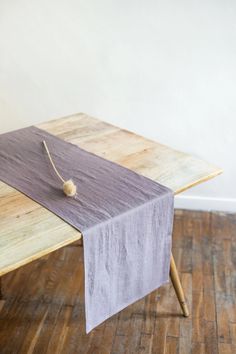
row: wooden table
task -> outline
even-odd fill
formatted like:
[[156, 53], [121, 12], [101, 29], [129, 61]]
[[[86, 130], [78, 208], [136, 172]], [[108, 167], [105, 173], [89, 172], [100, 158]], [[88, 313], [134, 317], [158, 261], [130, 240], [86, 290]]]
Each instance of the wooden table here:
[[[76, 144], [89, 151], [126, 167], [154, 180], [170, 188], [177, 194], [197, 184], [212, 178], [221, 173], [221, 169], [202, 160], [185, 153], [177, 151], [168, 147], [147, 139], [128, 131], [80, 113], [72, 116], [54, 120], [38, 125], [38, 127], [67, 141]], [[21, 193], [0, 181], [0, 277], [5, 274], [43, 256], [52, 252], [81, 238], [81, 234], [71, 226], [52, 213]], [[184, 315], [188, 316], [188, 310], [174, 260], [172, 255], [171, 261], [170, 276]]]

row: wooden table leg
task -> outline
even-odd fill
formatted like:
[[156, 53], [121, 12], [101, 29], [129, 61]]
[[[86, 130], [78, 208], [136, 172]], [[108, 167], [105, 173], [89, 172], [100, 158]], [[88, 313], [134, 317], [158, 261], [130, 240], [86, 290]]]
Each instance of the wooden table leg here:
[[0, 276], [0, 300], [4, 299], [3, 298], [2, 287], [2, 279]]
[[175, 262], [173, 255], [171, 253], [170, 272], [170, 277], [174, 288], [184, 316], [187, 317], [189, 316], [189, 312], [187, 304], [185, 300], [184, 292], [180, 281], [179, 276]]

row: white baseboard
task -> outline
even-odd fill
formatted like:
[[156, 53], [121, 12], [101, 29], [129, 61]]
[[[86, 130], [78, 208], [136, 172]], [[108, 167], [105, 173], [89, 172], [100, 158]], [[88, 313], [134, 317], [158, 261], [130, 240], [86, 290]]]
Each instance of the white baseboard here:
[[236, 199], [232, 198], [215, 198], [207, 197], [189, 196], [185, 196], [177, 195], [175, 198], [175, 208], [182, 209], [200, 210], [207, 211], [217, 211], [232, 212], [232, 213], [236, 212]]

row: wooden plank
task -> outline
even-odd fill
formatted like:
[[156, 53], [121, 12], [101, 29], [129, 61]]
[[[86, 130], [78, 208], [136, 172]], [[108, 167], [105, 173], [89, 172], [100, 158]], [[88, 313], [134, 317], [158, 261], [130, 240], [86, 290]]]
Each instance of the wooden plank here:
[[[202, 160], [150, 140], [128, 131], [83, 114], [77, 114], [72, 116], [55, 120], [38, 125], [38, 127], [47, 131], [67, 141], [78, 145], [86, 150], [120, 164], [169, 187], [177, 194], [199, 183], [207, 180], [221, 173], [222, 170]], [[0, 276], [77, 240], [81, 237], [80, 233], [56, 216], [19, 192], [0, 181]]]
[[61, 219], [22, 194], [0, 182], [0, 276], [6, 273], [45, 255], [81, 238], [81, 234], [76, 230]]
[[114, 126], [83, 114], [78, 114], [70, 117], [52, 121], [38, 125], [38, 127], [62, 138], [98, 155], [120, 164], [161, 183], [172, 189], [176, 194], [195, 185], [222, 173], [222, 169], [215, 166], [193, 156], [176, 150], [148, 139], [126, 130]]

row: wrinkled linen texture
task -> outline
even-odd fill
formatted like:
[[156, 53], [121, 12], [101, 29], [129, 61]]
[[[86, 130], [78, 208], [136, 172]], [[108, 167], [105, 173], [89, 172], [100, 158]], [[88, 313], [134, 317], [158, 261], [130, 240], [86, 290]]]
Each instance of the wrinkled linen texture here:
[[[88, 332], [105, 320], [135, 301], [143, 297], [169, 280], [169, 273], [173, 216], [173, 194], [171, 190], [151, 180], [117, 164], [88, 152], [75, 145], [64, 141], [34, 126], [0, 135], [0, 179], [42, 205], [83, 233], [84, 245], [86, 330]], [[42, 140], [46, 141], [54, 162], [58, 169], [65, 179], [72, 178], [77, 187], [77, 196], [73, 198], [66, 197], [63, 193], [61, 184], [54, 172], [42, 144]]]

